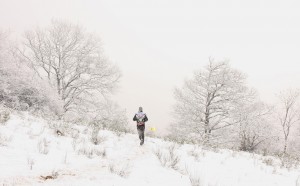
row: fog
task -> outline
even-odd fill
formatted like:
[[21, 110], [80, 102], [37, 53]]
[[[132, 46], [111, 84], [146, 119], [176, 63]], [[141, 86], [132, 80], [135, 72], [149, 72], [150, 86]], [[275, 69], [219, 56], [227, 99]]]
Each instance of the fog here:
[[299, 57], [300, 41], [300, 2], [295, 0], [280, 1], [276, 0], [254, 0], [250, 1], [226, 0], [187, 1], [169, 0], [143, 1], [139, 0], [87, 0], [83, 1], [75, 0], [0, 0], [0, 28], [11, 32], [13, 36], [20, 36], [24, 31], [35, 27], [48, 25], [52, 19], [60, 19], [83, 25], [85, 29], [98, 35], [102, 40], [104, 52], [111, 61], [119, 66], [123, 74], [119, 88], [114, 97], [121, 107], [127, 110], [128, 116], [133, 126], [132, 118], [139, 106], [143, 107], [149, 118], [148, 126], [156, 127], [158, 133], [162, 134], [169, 130], [169, 125], [172, 120], [173, 90], [176, 86], [180, 87], [186, 78], [191, 77], [194, 71], [204, 66], [210, 57], [220, 60], [228, 60], [233, 68], [239, 69], [248, 75], [248, 84], [258, 90], [262, 101], [273, 102], [276, 98], [276, 93], [285, 88], [298, 88], [300, 78]]

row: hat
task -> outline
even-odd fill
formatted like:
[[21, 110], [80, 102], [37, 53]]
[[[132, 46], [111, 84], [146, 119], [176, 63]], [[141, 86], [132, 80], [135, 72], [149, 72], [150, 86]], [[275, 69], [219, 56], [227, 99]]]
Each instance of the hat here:
[[139, 107], [139, 112], [143, 112], [143, 108], [141, 107]]

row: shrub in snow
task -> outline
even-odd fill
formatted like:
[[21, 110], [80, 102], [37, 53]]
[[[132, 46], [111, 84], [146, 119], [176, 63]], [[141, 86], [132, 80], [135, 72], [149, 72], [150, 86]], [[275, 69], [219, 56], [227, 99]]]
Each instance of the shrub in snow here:
[[120, 131], [114, 131], [114, 134], [119, 137], [121, 137], [124, 133]]
[[177, 155], [175, 151], [176, 146], [177, 145], [173, 144], [169, 146], [168, 147], [168, 151], [169, 157], [168, 155], [169, 160], [168, 158], [169, 166], [174, 169], [175, 169], [180, 160], [179, 156]]
[[187, 173], [192, 186], [202, 186], [204, 185], [203, 181], [201, 177], [201, 173], [200, 175], [197, 171], [194, 170], [194, 171], [189, 170], [191, 169], [186, 168], [186, 171]]
[[85, 134], [87, 134], [89, 130], [88, 128], [85, 128], [82, 133]]
[[0, 124], [5, 124], [10, 118], [10, 112], [6, 109], [0, 109]]
[[7, 146], [8, 145], [8, 141], [9, 143], [12, 139], [12, 136], [8, 136], [2, 133], [0, 133], [0, 146]]
[[163, 153], [161, 149], [160, 148], [156, 148], [154, 151], [154, 153], [157, 157], [159, 160], [161, 164], [161, 165], [165, 167], [166, 163], [165, 158], [163, 155]]
[[111, 162], [108, 167], [108, 168], [110, 172], [110, 173], [118, 175], [121, 177], [128, 177], [130, 172], [129, 169], [129, 164], [123, 164], [125, 165], [119, 164], [114, 163], [116, 162]]
[[202, 186], [201, 182], [201, 178], [196, 176], [193, 176], [189, 175], [189, 178], [192, 186]]
[[94, 151], [97, 156], [106, 157], [106, 149], [104, 148], [102, 149], [98, 149]]
[[94, 149], [93, 149], [89, 146], [82, 146], [77, 150], [78, 154], [87, 156], [89, 158], [93, 158], [94, 153]]
[[41, 113], [48, 115], [52, 113], [56, 115], [59, 115], [61, 111], [61, 104], [58, 97], [54, 96], [57, 94], [50, 88], [48, 84], [37, 78], [33, 78], [33, 75], [27, 70], [17, 70], [20, 68], [16, 67], [9, 68], [6, 66], [4, 67], [0, 65], [0, 73], [1, 77], [0, 82], [0, 96], [2, 104], [9, 108], [22, 111], [29, 110], [35, 112], [43, 111]]
[[189, 155], [193, 156], [195, 159], [195, 160], [199, 161], [201, 157], [205, 157], [206, 155], [206, 154], [205, 150], [203, 150], [198, 146], [194, 146], [194, 147], [189, 153]]
[[74, 130], [77, 130], [72, 128], [70, 123], [60, 120], [56, 121], [49, 121], [48, 124], [51, 129], [54, 129], [56, 135], [61, 136], [65, 136], [63, 135], [71, 134], [71, 136]]
[[39, 140], [37, 145], [38, 149], [39, 152], [43, 154], [48, 154], [49, 152], [49, 147], [50, 141], [49, 141], [45, 138]]
[[281, 163], [281, 167], [284, 167], [288, 169], [297, 168], [299, 167], [300, 163], [300, 158], [298, 157], [293, 156], [285, 153], [286, 154], [282, 154], [280, 157]]
[[106, 149], [103, 147], [96, 146], [90, 142], [90, 141], [83, 137], [82, 137], [78, 139], [73, 139], [72, 145], [74, 150], [80, 155], [84, 155], [89, 158], [94, 158], [92, 157], [98, 156], [105, 157], [106, 155]]
[[96, 144], [100, 144], [106, 141], [107, 140], [107, 136], [104, 135], [100, 133], [98, 133], [97, 137], [97, 141], [98, 143]]
[[27, 163], [31, 171], [33, 168], [33, 166], [35, 163], [34, 159], [32, 157], [28, 157], [27, 159]]
[[160, 162], [163, 167], [169, 167], [175, 169], [177, 169], [177, 165], [180, 161], [180, 157], [176, 154], [175, 150], [176, 146], [175, 144], [171, 144], [164, 149], [160, 147], [157, 147], [154, 151], [154, 153], [158, 158]]
[[76, 139], [79, 138], [80, 134], [80, 131], [77, 129], [73, 129], [71, 133], [71, 137]]
[[82, 146], [77, 150], [78, 154], [84, 155], [89, 158], [94, 158], [92, 157], [99, 156], [104, 157], [106, 156], [106, 152], [105, 148], [101, 149], [96, 147], [88, 146], [82, 147]]
[[92, 142], [96, 145], [100, 144], [99, 143], [98, 138], [99, 129], [98, 128], [94, 128], [92, 132], [91, 139]]
[[274, 160], [271, 158], [265, 158], [264, 160], [263, 158], [263, 163], [267, 164], [265, 165], [273, 166], [274, 164]]
[[74, 138], [72, 141], [72, 145], [74, 152], [77, 148], [77, 146], [79, 138]]
[[99, 133], [99, 131], [95, 130], [93, 130], [91, 140], [95, 145], [98, 145], [102, 143], [107, 140], [107, 137], [104, 135]]

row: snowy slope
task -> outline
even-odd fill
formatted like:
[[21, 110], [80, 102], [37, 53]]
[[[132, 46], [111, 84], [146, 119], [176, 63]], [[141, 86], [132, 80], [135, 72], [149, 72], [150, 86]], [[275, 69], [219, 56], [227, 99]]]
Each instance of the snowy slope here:
[[[288, 170], [279, 168], [280, 163], [278, 159], [246, 153], [223, 150], [216, 152], [209, 151], [193, 145], [178, 145], [158, 139], [146, 138], [144, 146], [140, 146], [137, 135], [133, 134], [118, 134], [108, 131], [100, 131], [98, 135], [99, 144], [95, 145], [90, 141], [91, 131], [84, 126], [73, 126], [69, 135], [63, 136], [56, 135], [53, 129], [49, 128], [45, 120], [24, 114], [22, 115], [12, 115], [10, 120], [4, 125], [0, 125], [0, 185], [93, 185], [116, 186], [164, 186], [168, 185], [179, 186], [199, 185], [204, 186], [252, 186], [256, 185], [267, 186], [297, 186], [297, 180], [300, 174], [299, 169]], [[272, 162], [272, 166], [266, 165], [265, 161]]]

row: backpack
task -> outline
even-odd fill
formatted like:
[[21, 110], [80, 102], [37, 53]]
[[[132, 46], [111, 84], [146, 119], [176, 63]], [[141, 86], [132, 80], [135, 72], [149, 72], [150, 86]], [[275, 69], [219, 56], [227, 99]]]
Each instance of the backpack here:
[[140, 112], [136, 114], [137, 121], [138, 125], [144, 125], [145, 124], [144, 120], [146, 115], [142, 112]]

